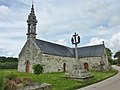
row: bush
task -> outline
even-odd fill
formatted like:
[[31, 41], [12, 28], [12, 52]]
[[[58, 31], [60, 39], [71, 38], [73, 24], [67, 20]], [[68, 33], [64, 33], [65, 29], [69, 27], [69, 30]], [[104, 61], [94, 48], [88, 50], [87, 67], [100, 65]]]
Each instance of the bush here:
[[15, 80], [17, 77], [17, 75], [12, 72], [5, 77], [8, 78], [10, 80]]
[[18, 59], [17, 58], [9, 57], [0, 57], [0, 69], [17, 69], [18, 63]]
[[43, 66], [40, 64], [35, 64], [34, 66], [33, 64], [34, 74], [38, 75], [37, 76], [37, 78], [39, 74], [43, 73]]
[[0, 69], [17, 69], [18, 63], [16, 62], [9, 62], [1, 63], [0, 61]]
[[25, 85], [32, 82], [32, 79], [27, 77], [28, 78], [23, 78], [22, 82], [25, 84], [23, 85]]
[[40, 64], [35, 64], [34, 66], [33, 64], [34, 74], [39, 74], [43, 73], [43, 66]]
[[118, 64], [118, 60], [114, 60], [114, 58], [111, 62], [112, 65], [117, 65]]
[[18, 62], [18, 59], [17, 58], [9, 57], [0, 57], [0, 62], [4, 63], [7, 62]]

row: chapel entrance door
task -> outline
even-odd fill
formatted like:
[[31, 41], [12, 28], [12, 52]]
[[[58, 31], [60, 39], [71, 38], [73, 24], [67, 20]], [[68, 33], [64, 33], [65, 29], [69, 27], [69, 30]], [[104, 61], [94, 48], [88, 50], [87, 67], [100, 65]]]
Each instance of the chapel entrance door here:
[[26, 61], [26, 73], [29, 73], [30, 66], [30, 62], [28, 61]]
[[84, 63], [84, 69], [90, 70], [89, 69], [88, 63]]
[[66, 63], [64, 63], [63, 66], [63, 71], [66, 72]]

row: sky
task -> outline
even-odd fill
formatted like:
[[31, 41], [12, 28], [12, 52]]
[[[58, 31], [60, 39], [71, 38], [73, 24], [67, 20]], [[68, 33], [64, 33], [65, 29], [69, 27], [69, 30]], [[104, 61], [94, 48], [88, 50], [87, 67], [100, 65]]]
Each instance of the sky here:
[[[120, 0], [34, 0], [35, 12], [38, 21], [37, 26], [37, 38], [43, 40], [44, 40], [71, 47], [75, 47], [71, 43], [71, 38], [75, 31], [79, 34], [81, 42], [80, 41], [79, 47], [84, 46], [102, 44], [102, 41], [104, 41], [107, 48], [110, 48], [113, 53], [113, 54], [118, 51], [120, 50]], [[27, 34], [27, 23], [26, 21], [31, 9], [32, 0], [0, 0], [0, 56], [17, 57], [25, 43], [27, 39], [26, 32]]]

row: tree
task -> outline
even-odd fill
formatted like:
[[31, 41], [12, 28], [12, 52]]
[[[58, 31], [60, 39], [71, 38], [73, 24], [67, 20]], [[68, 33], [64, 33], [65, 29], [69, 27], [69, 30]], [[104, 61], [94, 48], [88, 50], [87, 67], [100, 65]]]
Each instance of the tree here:
[[107, 55], [108, 59], [108, 60], [112, 65], [112, 51], [108, 48], [106, 48]]
[[120, 51], [119, 51], [115, 53], [114, 58], [117, 58], [118, 60], [118, 65], [120, 65]]
[[35, 64], [34, 66], [33, 64], [34, 74], [36, 74], [37, 76], [37, 79], [39, 74], [43, 73], [43, 66], [40, 64]]
[[115, 53], [114, 58], [116, 58], [120, 59], [120, 51], [119, 51]]
[[106, 52], [107, 52], [108, 59], [112, 59], [112, 51], [108, 48], [106, 48]]

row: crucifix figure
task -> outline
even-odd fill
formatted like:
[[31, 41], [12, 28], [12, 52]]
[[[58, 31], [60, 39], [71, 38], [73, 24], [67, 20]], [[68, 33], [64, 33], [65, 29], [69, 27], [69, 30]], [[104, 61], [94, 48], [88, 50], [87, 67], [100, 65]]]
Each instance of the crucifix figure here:
[[78, 56], [77, 45], [78, 44], [80, 43], [80, 37], [77, 33], [76, 35], [76, 31], [75, 34], [73, 36], [71, 40], [73, 45], [74, 43], [75, 45], [75, 50], [76, 62], [78, 60]]

